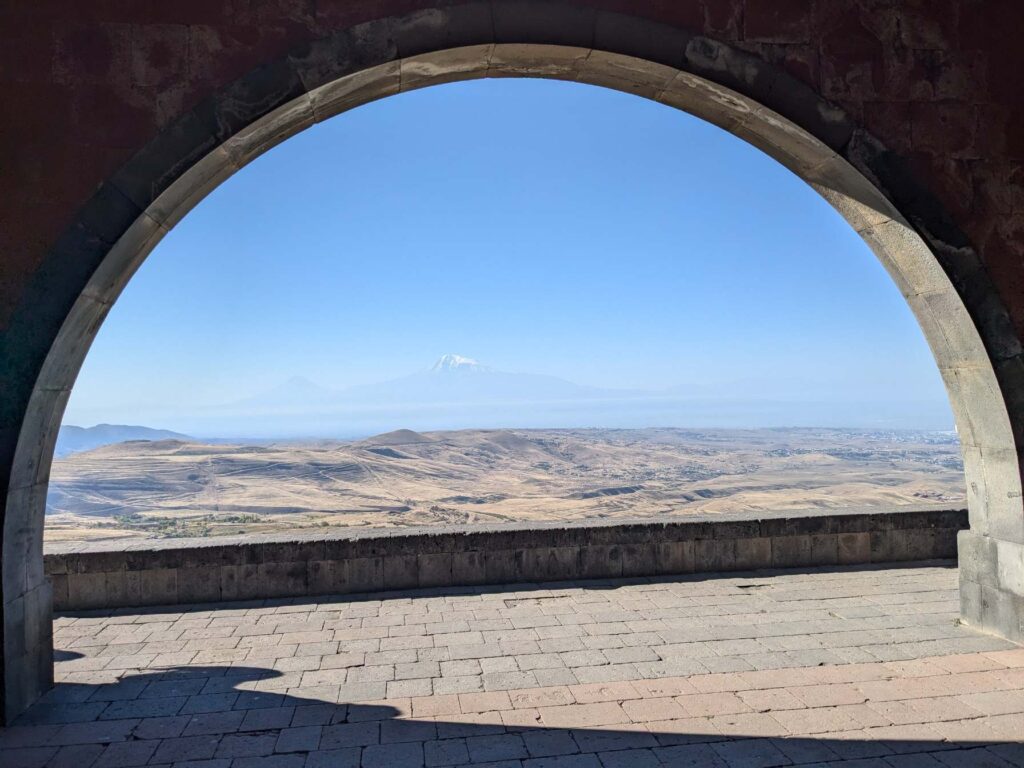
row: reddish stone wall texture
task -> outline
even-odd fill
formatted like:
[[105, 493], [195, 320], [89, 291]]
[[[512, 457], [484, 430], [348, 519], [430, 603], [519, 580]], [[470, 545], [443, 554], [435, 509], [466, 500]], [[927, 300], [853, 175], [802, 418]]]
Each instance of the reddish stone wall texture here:
[[[100, 183], [165, 126], [214, 90], [303, 43], [352, 24], [438, 5], [430, 0], [222, 0], [179, 0], [167, 3], [142, 3], [129, 0], [9, 0], [0, 6], [0, 191], [4, 223], [0, 230], [0, 326], [4, 327], [48, 249]], [[700, 32], [756, 54], [785, 69], [846, 110], [862, 125], [905, 158], [916, 175], [938, 198], [981, 255], [1011, 313], [1018, 336], [1024, 335], [1024, 50], [1019, 38], [1024, 28], [1024, 1], [1011, 0], [587, 0], [577, 4], [624, 12]]]

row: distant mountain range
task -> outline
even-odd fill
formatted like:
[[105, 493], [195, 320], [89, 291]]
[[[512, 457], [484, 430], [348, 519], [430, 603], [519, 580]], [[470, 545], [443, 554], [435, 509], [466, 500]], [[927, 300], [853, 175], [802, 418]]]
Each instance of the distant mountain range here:
[[142, 426], [106, 424], [101, 424], [86, 428], [72, 425], [63, 425], [59, 430], [54, 457], [62, 457], [73, 453], [90, 450], [102, 446], [135, 440], [157, 441], [170, 439], [183, 440], [191, 440], [189, 436], [168, 430], [154, 429]]
[[[234, 402], [198, 408], [191, 413], [133, 413], [130, 419], [172, 426], [210, 442], [318, 437], [356, 439], [401, 428], [421, 431], [496, 428], [801, 427], [928, 429], [951, 429], [948, 403], [937, 399], [898, 401], [846, 398], [835, 393], [816, 394], [797, 389], [787, 398], [760, 391], [753, 382], [749, 387], [719, 387], [696, 374], [684, 385], [658, 390], [618, 389], [583, 385], [553, 376], [502, 371], [463, 356], [445, 353], [429, 369], [373, 384], [333, 389], [296, 376], [271, 389]], [[92, 428], [64, 427], [58, 441], [57, 456], [127, 440], [184, 439], [182, 433], [129, 426], [102, 424]]]
[[228, 407], [282, 412], [295, 411], [307, 412], [313, 407], [340, 409], [397, 406], [405, 407], [423, 405], [542, 403], [569, 401], [616, 399], [651, 395], [631, 390], [607, 389], [580, 385], [554, 376], [500, 371], [469, 358], [453, 354], [445, 354], [428, 369], [408, 376], [377, 383], [334, 390], [322, 387], [304, 378], [294, 377], [271, 390], [235, 403]]

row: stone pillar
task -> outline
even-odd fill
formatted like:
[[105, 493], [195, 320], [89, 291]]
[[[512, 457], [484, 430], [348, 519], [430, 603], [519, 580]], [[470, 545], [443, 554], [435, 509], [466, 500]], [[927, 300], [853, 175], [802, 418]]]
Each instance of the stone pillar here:
[[49, 584], [45, 580], [28, 591], [5, 602], [3, 606], [4, 673], [3, 682], [3, 717], [0, 724], [9, 724], [53, 686], [52, 596]]
[[[20, 414], [8, 403], [12, 418], [20, 415], [17, 429], [0, 430], [0, 450], [13, 457], [0, 479], [6, 494], [6, 505], [1, 508], [0, 545], [0, 571], [2, 575], [2, 623], [3, 667], [0, 691], [0, 721], [9, 724], [53, 686], [52, 586], [45, 574], [43, 559], [43, 542], [46, 498], [53, 451], [69, 389], [40, 387], [30, 396], [26, 396]], [[23, 390], [30, 390], [31, 377], [20, 383]]]
[[[1016, 424], [1024, 420], [1024, 413], [1020, 413], [1020, 393], [1008, 392], [1005, 377], [1000, 383], [1004, 398], [988, 398], [986, 404], [974, 403], [972, 425], [976, 425], [979, 417], [987, 409], [992, 421], [985, 430], [972, 429], [977, 444], [962, 434], [961, 440], [965, 466], [971, 528], [958, 533], [958, 547], [961, 609], [961, 619], [972, 627], [999, 635], [1015, 642], [1024, 642], [1024, 507], [1022, 503], [1021, 481], [1022, 455], [1013, 444]], [[991, 424], [1005, 419], [1006, 429], [994, 429]], [[1003, 445], [992, 443], [1001, 432], [1005, 436]], [[1005, 362], [995, 366], [997, 373], [1005, 373]], [[1024, 371], [1024, 364], [1018, 359], [1017, 363]]]
[[[2, 510], [2, 585], [3, 591], [2, 620], [3, 662], [0, 720], [8, 724], [53, 686], [52, 587], [44, 572], [42, 561], [43, 518], [47, 488], [46, 482], [34, 482], [23, 487], [8, 490], [6, 508]], [[51, 441], [44, 439], [39, 451], [52, 450]], [[49, 458], [45, 462], [45, 470], [48, 475]]]
[[1024, 642], [1024, 543], [1019, 538], [997, 537], [974, 529], [973, 521], [971, 529], [959, 532], [958, 537], [961, 615], [964, 622], [979, 629], [999, 635], [1015, 642]]

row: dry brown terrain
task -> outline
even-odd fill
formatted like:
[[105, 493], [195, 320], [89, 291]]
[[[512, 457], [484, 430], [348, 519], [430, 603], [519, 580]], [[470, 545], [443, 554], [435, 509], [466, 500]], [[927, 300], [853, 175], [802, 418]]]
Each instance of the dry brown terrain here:
[[49, 541], [147, 536], [200, 536], [279, 531], [322, 526], [405, 526], [640, 517], [786, 509], [913, 506], [938, 503], [964, 505], [963, 473], [956, 437], [947, 433], [877, 432], [822, 429], [763, 430], [475, 430], [423, 433], [403, 430], [356, 442], [317, 442], [234, 445], [169, 441], [119, 443], [55, 460], [52, 474], [47, 533]]

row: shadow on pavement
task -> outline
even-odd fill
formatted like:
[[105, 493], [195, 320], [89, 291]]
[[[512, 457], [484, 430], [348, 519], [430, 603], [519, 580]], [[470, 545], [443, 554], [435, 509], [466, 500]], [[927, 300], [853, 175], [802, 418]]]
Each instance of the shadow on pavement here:
[[953, 766], [1024, 766], [1024, 745], [1015, 740], [1001, 740], [975, 720], [978, 737], [961, 723], [956, 739], [900, 737], [883, 728], [876, 739], [864, 730], [817, 737], [793, 737], [772, 733], [721, 733], [699, 718], [646, 724], [600, 725], [602, 717], [616, 702], [565, 705], [558, 715], [591, 718], [596, 726], [544, 727], [532, 711], [452, 713], [453, 696], [423, 700], [423, 713], [412, 711], [408, 699], [379, 703], [333, 702], [330, 687], [287, 691], [274, 689], [278, 671], [245, 666], [197, 666], [131, 675], [109, 683], [61, 683], [11, 727], [0, 730], [0, 764], [6, 768], [40, 768], [62, 765], [84, 768], [173, 765], [194, 768], [355, 768], [477, 765], [492, 768], [640, 768], [652, 766], [699, 766], [703, 768], [846, 765], [850, 768], [905, 768]]

